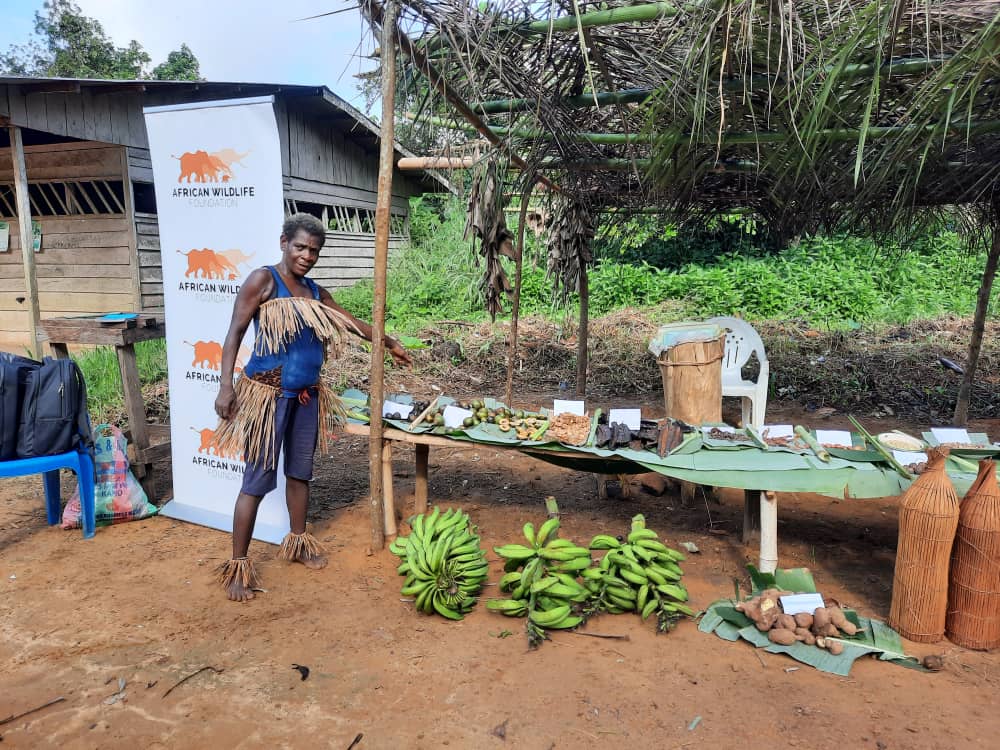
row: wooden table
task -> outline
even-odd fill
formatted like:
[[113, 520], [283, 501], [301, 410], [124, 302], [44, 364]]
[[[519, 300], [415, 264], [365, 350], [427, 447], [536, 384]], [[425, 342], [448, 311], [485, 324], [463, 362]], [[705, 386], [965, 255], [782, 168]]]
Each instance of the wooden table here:
[[[509, 445], [458, 440], [426, 433], [412, 433], [399, 429], [385, 426], [383, 430], [383, 456], [382, 460], [385, 534], [390, 537], [397, 534], [392, 467], [392, 442], [400, 442], [414, 445], [415, 455], [415, 514], [426, 513], [428, 505], [428, 471], [430, 446], [436, 446], [462, 450], [512, 450], [541, 459], [563, 459], [584, 465], [589, 462], [613, 463], [617, 460], [574, 451], [562, 451]], [[345, 434], [370, 438], [370, 429], [368, 425], [348, 422], [342, 429]], [[620, 458], [621, 474], [648, 471], [627, 460]], [[603, 491], [604, 482], [598, 481], [599, 491]]]
[[[512, 450], [555, 463], [561, 458], [573, 464], [572, 468], [585, 471], [588, 463], [621, 463], [614, 475], [645, 472], [649, 470], [626, 459], [607, 458], [576, 451], [563, 451], [508, 445], [457, 440], [426, 433], [410, 433], [404, 430], [385, 426], [383, 430], [383, 457], [382, 461], [384, 506], [384, 528], [386, 537], [394, 537], [397, 533], [392, 466], [392, 442], [401, 442], [415, 445], [415, 514], [426, 513], [428, 506], [428, 471], [430, 446], [436, 446], [462, 450]], [[777, 502], [775, 493], [768, 491], [747, 491], [747, 502], [759, 503], [759, 568], [764, 572], [773, 572], [777, 566]], [[345, 434], [370, 438], [369, 425], [348, 422], [342, 429]], [[605, 481], [610, 474], [601, 471], [598, 475], [598, 493], [606, 498]]]
[[42, 320], [41, 324], [48, 338], [53, 357], [69, 358], [68, 346], [78, 344], [115, 346], [122, 382], [125, 409], [128, 416], [130, 437], [130, 465], [152, 503], [158, 499], [152, 471], [154, 462], [171, 457], [169, 425], [148, 424], [142, 393], [134, 346], [137, 342], [165, 338], [165, 324], [154, 316], [138, 314], [136, 318], [112, 323], [101, 323], [99, 318], [53, 318]]

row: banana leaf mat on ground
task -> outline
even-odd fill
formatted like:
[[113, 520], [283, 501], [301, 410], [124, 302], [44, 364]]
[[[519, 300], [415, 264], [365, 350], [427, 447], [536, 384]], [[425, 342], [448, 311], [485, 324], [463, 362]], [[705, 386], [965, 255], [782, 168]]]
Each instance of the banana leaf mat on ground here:
[[[473, 427], [450, 430], [425, 423], [411, 427], [408, 420], [383, 419], [385, 425], [416, 434], [429, 433], [459, 441], [516, 449], [553, 464], [576, 470], [609, 474], [624, 474], [651, 471], [682, 481], [723, 488], [813, 493], [839, 498], [873, 498], [900, 495], [912, 483], [869, 451], [831, 451], [829, 461], [825, 462], [812, 454], [779, 449], [764, 449], [754, 444], [735, 445], [706, 438], [701, 430], [689, 434], [681, 446], [666, 457], [660, 457], [655, 451], [620, 448], [612, 451], [587, 445], [575, 446], [548, 440], [519, 440], [510, 432], [502, 432], [497, 425], [485, 423]], [[963, 494], [976, 478], [975, 467], [957, 456], [949, 458], [948, 473], [958, 493]], [[342, 396], [350, 422], [368, 423], [367, 394], [349, 389]], [[400, 394], [386, 397], [398, 403], [413, 403], [412, 395]], [[486, 398], [487, 408], [499, 408], [502, 402]], [[987, 454], [1000, 454], [1000, 447], [983, 446]], [[453, 404], [456, 400], [440, 395], [439, 405]], [[566, 456], [566, 452], [579, 453], [579, 458]]]
[[[835, 655], [826, 650], [800, 642], [788, 646], [772, 643], [766, 633], [760, 632], [750, 619], [735, 609], [736, 599], [718, 601], [709, 606], [703, 614], [699, 623], [699, 631], [706, 633], [712, 633], [725, 640], [733, 642], [743, 640], [770, 653], [784, 653], [796, 660], [822, 671], [847, 677], [855, 661], [862, 656], [875, 655], [881, 660], [916, 669], [923, 669], [916, 658], [905, 655], [899, 634], [880, 621], [862, 617], [852, 610], [845, 610], [846, 616], [860, 629], [856, 635], [837, 638], [844, 646], [842, 653]], [[779, 569], [773, 574], [760, 573], [754, 566], [749, 566], [753, 583], [753, 596], [770, 586], [799, 593], [816, 593], [816, 587], [811, 573], [805, 568], [785, 570]]]

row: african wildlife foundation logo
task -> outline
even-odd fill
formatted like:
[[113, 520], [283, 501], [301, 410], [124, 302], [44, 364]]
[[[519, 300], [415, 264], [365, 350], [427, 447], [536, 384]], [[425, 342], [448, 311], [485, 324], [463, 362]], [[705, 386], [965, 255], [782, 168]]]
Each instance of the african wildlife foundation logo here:
[[[211, 340], [200, 340], [192, 342], [184, 340], [184, 344], [191, 348], [192, 356], [191, 364], [185, 373], [185, 380], [192, 383], [199, 384], [207, 390], [216, 392], [221, 381], [221, 370], [223, 351], [222, 343]], [[235, 375], [239, 375], [242, 371], [251, 354], [250, 348], [241, 345], [237, 355], [234, 370]]]
[[241, 475], [243, 470], [242, 456], [230, 455], [220, 450], [215, 437], [215, 429], [211, 428], [198, 429], [194, 427], [189, 427], [198, 437], [198, 445], [192, 456], [192, 465], [206, 471], [211, 476], [226, 479], [232, 479]]
[[176, 187], [172, 189], [172, 197], [187, 200], [190, 206], [198, 208], [233, 208], [238, 206], [240, 198], [252, 198], [255, 194], [255, 185], [246, 184], [245, 173], [247, 166], [246, 160], [251, 154], [250, 150], [242, 152], [232, 148], [225, 148], [214, 152], [198, 149], [171, 156], [178, 162], [179, 170]]
[[246, 254], [240, 249], [216, 250], [208, 248], [193, 248], [189, 250], [177, 250], [177, 253], [185, 258], [186, 266], [183, 276], [178, 282], [178, 291], [182, 293], [194, 293], [199, 300], [212, 302], [219, 301], [231, 302], [232, 297], [238, 293], [245, 270], [250, 268], [254, 253]]

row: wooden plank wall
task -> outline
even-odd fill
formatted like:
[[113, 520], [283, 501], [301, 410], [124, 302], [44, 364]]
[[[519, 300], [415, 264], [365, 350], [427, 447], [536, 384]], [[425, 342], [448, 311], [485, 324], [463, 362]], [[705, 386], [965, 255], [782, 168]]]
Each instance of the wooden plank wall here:
[[[41, 318], [67, 316], [117, 311], [131, 311], [135, 310], [130, 259], [128, 221], [124, 215], [94, 217], [80, 216], [36, 218], [42, 229], [42, 250], [35, 256]], [[28, 339], [28, 313], [25, 302], [19, 302], [25, 295], [24, 273], [16, 220], [11, 222], [10, 251], [0, 254], [0, 343], [7, 345], [25, 343]]]
[[[360, 280], [372, 277], [374, 268], [374, 234], [339, 232], [327, 232], [325, 245], [319, 260], [310, 275], [318, 283], [331, 290], [350, 286]], [[408, 237], [404, 235], [390, 235], [389, 246], [390, 257], [404, 247], [408, 241]]]
[[[42, 250], [35, 255], [40, 309], [42, 318], [118, 311], [132, 311], [136, 309], [132, 283], [132, 259], [129, 247], [129, 224], [125, 214], [37, 216], [42, 230]], [[70, 143], [25, 147], [25, 158], [29, 182], [44, 180], [58, 181], [69, 178], [122, 180], [121, 148], [91, 143]], [[15, 346], [28, 341], [28, 314], [26, 302], [18, 302], [26, 295], [17, 216], [2, 216], [11, 223], [8, 252], [0, 254], [0, 345]], [[0, 182], [12, 180], [9, 149], [0, 149]]]
[[99, 93], [86, 88], [78, 93], [23, 93], [21, 85], [2, 85], [0, 89], [0, 113], [7, 114], [15, 124], [41, 131], [88, 140], [147, 148], [148, 144], [142, 113], [143, 98], [140, 92]]
[[162, 266], [158, 228], [158, 218], [156, 214], [137, 213], [135, 218], [137, 238], [139, 270], [141, 290], [141, 311], [154, 312], [162, 313], [164, 308]]

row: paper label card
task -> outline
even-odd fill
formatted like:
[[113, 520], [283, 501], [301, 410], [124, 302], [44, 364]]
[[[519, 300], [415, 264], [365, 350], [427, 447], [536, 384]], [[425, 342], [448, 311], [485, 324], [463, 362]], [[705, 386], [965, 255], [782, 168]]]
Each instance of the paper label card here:
[[463, 422], [466, 418], [474, 416], [473, 411], [460, 408], [452, 405], [445, 406], [443, 415], [445, 427], [450, 429], [463, 427]]
[[4, 253], [9, 252], [9, 246], [10, 226], [9, 222], [4, 221], [0, 221], [0, 252]]
[[816, 609], [824, 606], [824, 601], [822, 595], [818, 593], [806, 593], [800, 594], [781, 596], [780, 599], [784, 613], [790, 615], [801, 613], [813, 614]]
[[412, 409], [412, 404], [405, 404], [389, 401], [384, 401], [382, 407], [382, 416], [385, 417], [392, 414], [399, 414], [401, 419], [407, 419], [411, 415]]
[[917, 451], [909, 451], [893, 450], [892, 454], [895, 460], [901, 465], [906, 466], [927, 462], [927, 454]]
[[819, 444], [825, 446], [836, 445], [850, 447], [852, 444], [852, 437], [850, 431], [840, 430], [816, 430], [816, 439]]
[[555, 399], [553, 405], [553, 415], [556, 416], [561, 413], [567, 413], [580, 416], [585, 416], [585, 401], [563, 400]]
[[794, 427], [791, 425], [766, 425], [760, 431], [761, 437], [774, 438], [794, 437]]
[[932, 428], [931, 432], [939, 444], [950, 443], [963, 443], [967, 444], [972, 442], [966, 428]]
[[625, 424], [630, 430], [637, 431], [641, 428], [641, 409], [635, 408], [625, 408], [623, 409], [611, 409], [608, 416], [609, 423], [620, 423]]

